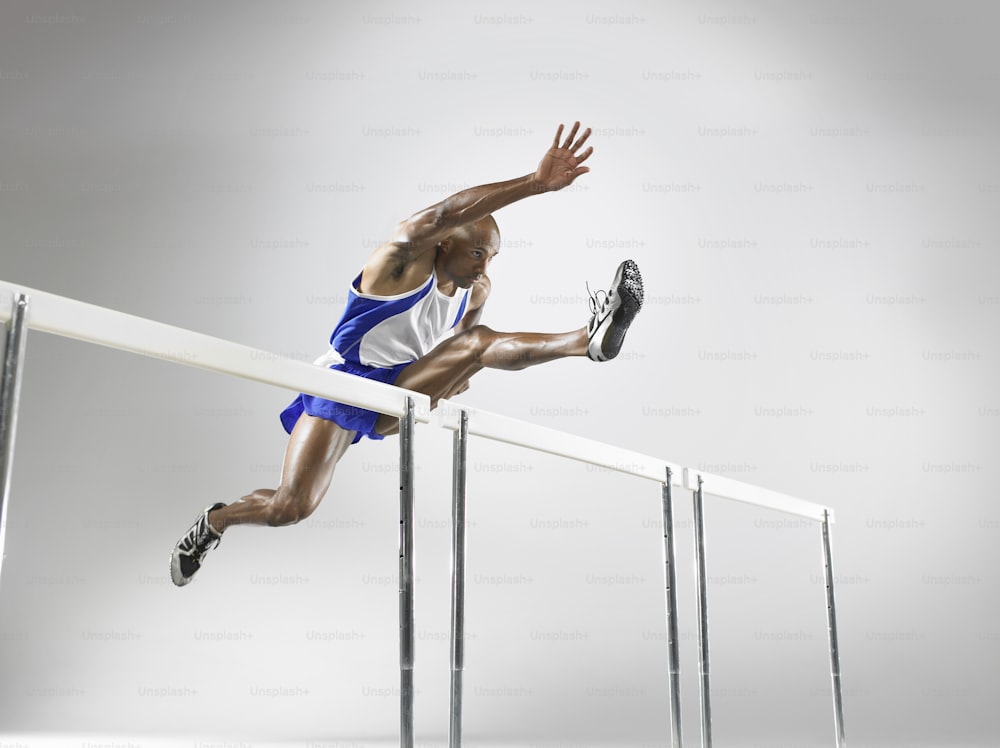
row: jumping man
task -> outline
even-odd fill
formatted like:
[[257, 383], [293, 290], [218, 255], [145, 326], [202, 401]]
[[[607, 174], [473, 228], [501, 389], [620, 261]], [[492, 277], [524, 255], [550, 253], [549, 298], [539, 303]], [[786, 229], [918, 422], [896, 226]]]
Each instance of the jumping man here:
[[[485, 271], [500, 247], [500, 234], [492, 213], [523, 198], [562, 189], [590, 170], [584, 164], [594, 149], [581, 150], [591, 134], [589, 127], [578, 137], [578, 121], [561, 144], [563, 125], [559, 125], [553, 143], [533, 173], [508, 181], [474, 187], [457, 193], [401, 222], [390, 240], [377, 248], [350, 287], [346, 308], [331, 337], [329, 352], [315, 363], [426, 394], [433, 404], [464, 391], [473, 375], [484, 368], [514, 370], [570, 356], [585, 356], [601, 362], [617, 356], [626, 332], [642, 304], [643, 288], [638, 268], [631, 260], [621, 263], [604, 298], [591, 297], [592, 317], [587, 325], [567, 333], [500, 333], [479, 323], [492, 286]], [[231, 504], [217, 503], [206, 509], [173, 549], [170, 575], [177, 586], [187, 585], [229, 526], [244, 524], [283, 526], [299, 522], [311, 515], [326, 494], [336, 465], [350, 445], [365, 437], [378, 440], [398, 429], [398, 419], [301, 393], [281, 414], [282, 425], [290, 433], [278, 489], [259, 489]]]

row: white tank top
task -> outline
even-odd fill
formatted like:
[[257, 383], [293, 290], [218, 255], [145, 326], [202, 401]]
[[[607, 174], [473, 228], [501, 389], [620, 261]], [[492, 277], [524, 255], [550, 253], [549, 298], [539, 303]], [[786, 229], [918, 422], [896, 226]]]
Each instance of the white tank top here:
[[316, 362], [326, 365], [341, 359], [373, 367], [387, 368], [417, 360], [427, 354], [461, 319], [466, 311], [470, 289], [460, 289], [451, 297], [438, 291], [436, 273], [432, 272], [427, 281], [415, 290], [395, 296], [379, 296], [361, 293], [358, 289], [362, 275], [357, 276], [349, 288], [347, 306], [330, 339], [331, 350]]

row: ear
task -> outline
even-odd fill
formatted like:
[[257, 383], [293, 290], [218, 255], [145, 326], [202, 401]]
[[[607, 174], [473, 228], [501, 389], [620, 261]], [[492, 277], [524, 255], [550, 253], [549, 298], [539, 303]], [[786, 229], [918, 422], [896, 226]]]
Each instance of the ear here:
[[447, 253], [451, 248], [451, 238], [450, 236], [441, 240], [435, 247], [439, 252], [443, 252]]

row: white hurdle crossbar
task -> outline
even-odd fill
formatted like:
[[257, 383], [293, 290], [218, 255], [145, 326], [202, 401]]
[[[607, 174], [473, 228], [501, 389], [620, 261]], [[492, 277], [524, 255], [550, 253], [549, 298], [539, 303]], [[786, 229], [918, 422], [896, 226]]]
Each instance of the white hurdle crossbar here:
[[175, 363], [218, 372], [331, 399], [397, 417], [405, 417], [407, 396], [414, 400], [416, 422], [428, 423], [431, 403], [426, 395], [323, 368], [234, 342], [33, 289], [21, 288], [0, 280], [0, 321], [10, 319], [9, 297], [23, 294], [29, 296], [31, 309], [27, 321], [27, 328]]
[[[413, 435], [415, 422], [430, 423], [430, 400], [426, 395], [340, 373], [229, 341], [59, 296], [0, 281], [0, 320], [6, 329], [0, 398], [0, 571], [2, 563], [18, 405], [27, 330], [31, 329], [319, 396], [400, 418], [400, 524], [399, 553], [400, 673], [400, 743], [403, 748], [413, 748], [414, 585], [413, 550]], [[676, 606], [672, 487], [677, 485], [693, 491], [696, 515], [696, 547], [701, 665], [702, 745], [711, 747], [711, 725], [706, 591], [702, 506], [703, 493], [804, 517], [821, 523], [837, 747], [845, 744], [830, 535], [833, 514], [828, 508], [773, 491], [683, 467], [652, 457], [526, 422], [442, 401], [435, 423], [453, 431], [452, 687], [449, 739], [452, 748], [461, 746], [462, 678], [464, 663], [465, 534], [467, 439], [474, 435], [560, 456], [659, 482], [661, 488], [672, 746], [682, 748]]]

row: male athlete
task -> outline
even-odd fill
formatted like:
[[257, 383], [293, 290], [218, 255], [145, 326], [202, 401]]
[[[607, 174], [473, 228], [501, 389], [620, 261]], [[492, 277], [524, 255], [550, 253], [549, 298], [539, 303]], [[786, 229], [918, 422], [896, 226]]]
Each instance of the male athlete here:
[[[554, 141], [533, 173], [508, 181], [474, 187], [457, 193], [399, 223], [391, 239], [376, 249], [350, 287], [345, 311], [331, 337], [331, 350], [315, 363], [426, 394], [433, 403], [467, 390], [469, 378], [484, 368], [515, 370], [568, 356], [586, 356], [601, 362], [617, 356], [628, 328], [643, 302], [643, 287], [637, 266], [630, 260], [619, 265], [611, 287], [602, 300], [591, 296], [592, 317], [588, 325], [567, 333], [498, 333], [478, 323], [492, 287], [485, 270], [499, 249], [500, 235], [492, 213], [523, 198], [564, 188], [590, 169], [583, 165], [594, 149], [581, 150], [591, 133], [589, 127], [577, 139], [578, 121], [560, 145], [564, 126], [559, 124]], [[398, 419], [302, 393], [280, 416], [289, 437], [278, 489], [259, 489], [231, 504], [217, 503], [207, 509], [174, 548], [171, 560], [171, 578], [177, 586], [187, 585], [228, 527], [239, 524], [282, 526], [295, 524], [311, 515], [327, 492], [336, 465], [350, 445], [365, 436], [376, 440], [398, 430]]]

